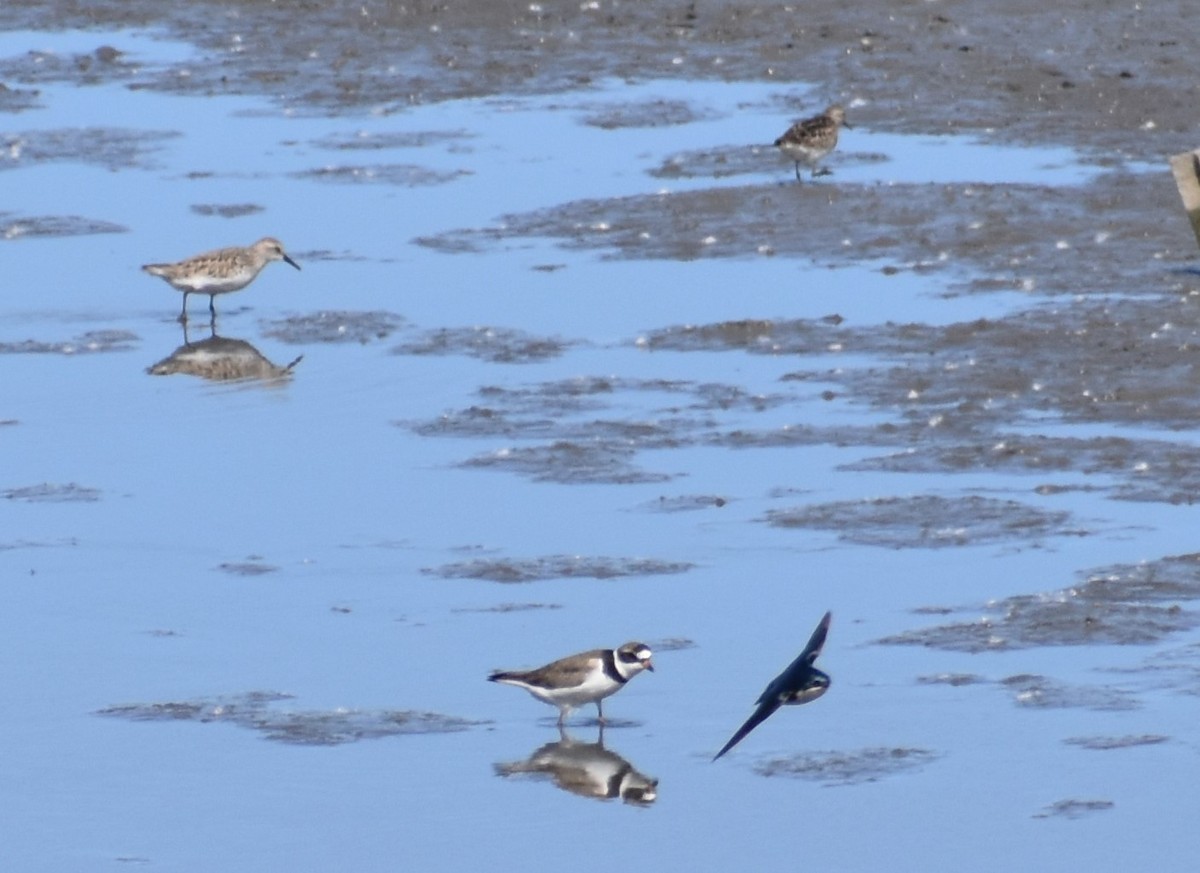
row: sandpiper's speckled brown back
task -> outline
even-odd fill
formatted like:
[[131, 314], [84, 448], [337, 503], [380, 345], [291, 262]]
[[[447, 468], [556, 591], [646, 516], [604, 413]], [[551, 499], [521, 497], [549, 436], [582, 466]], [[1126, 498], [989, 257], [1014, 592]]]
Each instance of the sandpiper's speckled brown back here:
[[281, 243], [274, 238], [266, 237], [248, 247], [228, 247], [199, 254], [175, 263], [147, 264], [142, 269], [150, 274], [161, 277], [178, 290], [185, 292], [198, 292], [213, 295], [238, 291], [252, 282], [266, 265], [272, 261], [283, 260], [300, 270], [299, 265], [286, 254]]

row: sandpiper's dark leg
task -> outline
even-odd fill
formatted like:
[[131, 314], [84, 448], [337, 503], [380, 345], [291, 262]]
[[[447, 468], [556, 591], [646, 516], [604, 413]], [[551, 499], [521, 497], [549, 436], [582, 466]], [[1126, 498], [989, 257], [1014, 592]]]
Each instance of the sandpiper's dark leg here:
[[795, 165], [795, 174], [798, 181], [802, 181], [802, 177], [800, 171], [800, 162], [796, 160]]
[[215, 295], [210, 294], [210, 313], [214, 321], [216, 316], [215, 307]]
[[562, 729], [563, 728], [564, 720], [566, 714], [566, 710], [560, 708], [558, 721], [557, 723], [559, 728]]
[[184, 290], [183, 295], [183, 303], [180, 315], [178, 319], [179, 322], [186, 324], [187, 320], [187, 300], [189, 292]]

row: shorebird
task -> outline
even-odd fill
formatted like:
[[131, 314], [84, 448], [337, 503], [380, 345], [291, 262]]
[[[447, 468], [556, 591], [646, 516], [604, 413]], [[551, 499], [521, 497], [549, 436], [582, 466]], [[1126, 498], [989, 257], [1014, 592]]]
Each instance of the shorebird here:
[[594, 702], [597, 706], [599, 721], [603, 724], [602, 700], [620, 690], [632, 678], [645, 670], [653, 670], [651, 649], [643, 643], [629, 642], [616, 649], [597, 649], [565, 657], [531, 671], [497, 671], [489, 675], [489, 681], [512, 685], [526, 690], [536, 698], [559, 709], [558, 723], [561, 727], [566, 716], [574, 709], [581, 705]]
[[274, 238], [266, 237], [248, 247], [228, 247], [199, 254], [175, 263], [147, 264], [141, 268], [148, 273], [162, 278], [177, 290], [183, 292], [183, 305], [179, 319], [182, 323], [187, 321], [187, 298], [190, 293], [204, 293], [210, 296], [210, 315], [215, 319], [215, 295], [240, 291], [253, 281], [269, 262], [282, 260], [299, 270], [300, 266], [286, 254], [281, 243]]
[[819, 115], [797, 121], [781, 136], [773, 144], [794, 161], [797, 180], [801, 182], [800, 163], [808, 164], [813, 178], [830, 173], [827, 169], [818, 173], [817, 164], [837, 146], [840, 127], [852, 127], [845, 123], [845, 113], [842, 106], [833, 104]]

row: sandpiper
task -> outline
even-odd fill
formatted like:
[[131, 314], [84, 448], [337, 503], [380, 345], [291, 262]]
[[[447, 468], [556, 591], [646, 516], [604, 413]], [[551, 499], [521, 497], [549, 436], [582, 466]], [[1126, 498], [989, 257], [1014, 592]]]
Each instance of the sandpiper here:
[[143, 265], [142, 270], [162, 278], [177, 290], [183, 292], [183, 305], [179, 320], [187, 322], [187, 297], [192, 292], [208, 294], [210, 298], [210, 312], [214, 320], [216, 315], [214, 301], [216, 295], [239, 291], [252, 282], [266, 265], [273, 261], [282, 260], [299, 270], [300, 266], [286, 254], [281, 243], [274, 238], [266, 237], [248, 247], [230, 247], [202, 253], [175, 263]]
[[800, 163], [808, 164], [813, 178], [831, 173], [826, 169], [818, 173], [816, 164], [836, 147], [840, 128], [852, 126], [845, 123], [845, 113], [842, 106], [833, 104], [819, 115], [797, 121], [781, 136], [773, 144], [794, 161], [797, 180], [801, 180]]
[[783, 705], [798, 705], [813, 701], [824, 694], [832, 683], [830, 677], [813, 666], [824, 645], [831, 621], [831, 612], [826, 612], [813, 633], [805, 649], [781, 674], [771, 681], [757, 701], [757, 709], [735, 733], [713, 759], [715, 761], [731, 749], [763, 721]]
[[597, 705], [599, 721], [603, 725], [602, 699], [617, 692], [633, 677], [645, 670], [653, 670], [651, 649], [643, 643], [629, 642], [616, 649], [597, 649], [565, 657], [539, 668], [528, 671], [497, 671], [488, 676], [489, 681], [508, 684], [525, 689], [536, 698], [559, 709], [558, 723], [561, 727], [566, 716], [578, 706], [593, 702]]

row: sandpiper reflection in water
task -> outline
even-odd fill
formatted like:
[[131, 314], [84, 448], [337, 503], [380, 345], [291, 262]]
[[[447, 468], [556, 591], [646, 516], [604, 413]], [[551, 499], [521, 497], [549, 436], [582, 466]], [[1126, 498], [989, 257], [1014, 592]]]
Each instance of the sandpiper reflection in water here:
[[209, 338], [194, 342], [190, 340], [186, 321], [183, 328], [184, 344], [160, 361], [146, 368], [149, 375], [171, 375], [179, 373], [195, 376], [212, 381], [279, 381], [291, 376], [294, 368], [302, 359], [303, 354], [284, 366], [276, 365], [264, 356], [257, 348], [247, 341], [218, 336], [211, 326]]

